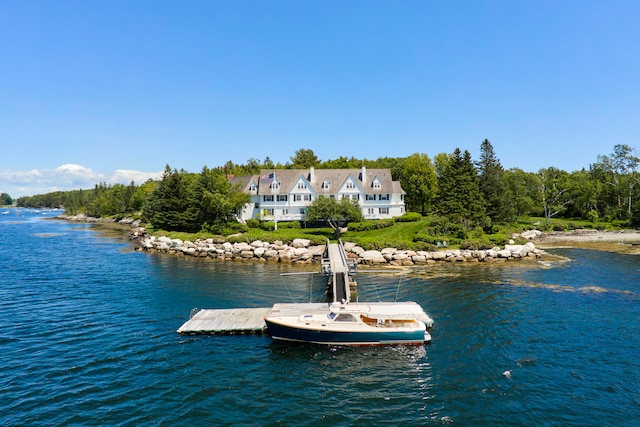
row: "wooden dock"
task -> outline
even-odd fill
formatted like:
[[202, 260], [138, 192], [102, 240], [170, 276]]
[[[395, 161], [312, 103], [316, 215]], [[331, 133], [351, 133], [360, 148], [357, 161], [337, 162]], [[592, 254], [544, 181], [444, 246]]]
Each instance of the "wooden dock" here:
[[263, 319], [273, 313], [284, 314], [308, 314], [329, 311], [327, 303], [303, 303], [301, 304], [276, 304], [270, 308], [244, 308], [222, 309], [203, 309], [199, 311], [180, 327], [176, 332], [186, 335], [225, 335], [248, 334], [259, 334], [266, 333], [266, 325]]
[[[276, 304], [271, 308], [204, 309], [193, 313], [190, 319], [177, 330], [178, 333], [188, 335], [211, 334], [261, 334], [267, 332], [264, 318], [273, 313], [284, 314], [309, 314], [329, 312], [327, 303], [303, 303], [301, 304]], [[347, 258], [342, 242], [332, 244], [328, 241], [323, 258], [321, 270], [324, 275], [331, 276], [331, 295], [334, 301], [350, 302], [351, 287], [352, 281], [351, 276], [357, 272], [357, 265], [354, 261]]]
[[199, 311], [179, 328], [177, 332], [181, 334], [195, 335], [200, 334], [263, 334], [266, 330], [266, 325], [263, 319], [271, 313], [272, 308], [237, 308], [233, 309], [204, 309]]

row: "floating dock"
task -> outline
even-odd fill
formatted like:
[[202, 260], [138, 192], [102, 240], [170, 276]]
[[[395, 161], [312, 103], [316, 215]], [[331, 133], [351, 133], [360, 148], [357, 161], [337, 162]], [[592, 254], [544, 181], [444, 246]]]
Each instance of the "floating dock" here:
[[[230, 335], [243, 334], [259, 334], [266, 333], [266, 325], [263, 319], [272, 314], [309, 314], [329, 312], [328, 305], [324, 303], [303, 303], [301, 304], [276, 304], [270, 308], [245, 308], [193, 310], [190, 319], [177, 330], [178, 333], [187, 335], [216, 334]], [[328, 241], [321, 267], [323, 275], [330, 276], [328, 292], [332, 295], [334, 302], [339, 301], [350, 302], [350, 289], [353, 282], [350, 276], [357, 272], [357, 266], [355, 262], [347, 258], [342, 242], [332, 244]]]
[[276, 304], [270, 308], [245, 308], [223, 309], [203, 309], [198, 311], [176, 331], [185, 335], [224, 335], [261, 334], [266, 332], [266, 325], [263, 319], [272, 314], [300, 314], [329, 313], [328, 303], [304, 303], [302, 304]]

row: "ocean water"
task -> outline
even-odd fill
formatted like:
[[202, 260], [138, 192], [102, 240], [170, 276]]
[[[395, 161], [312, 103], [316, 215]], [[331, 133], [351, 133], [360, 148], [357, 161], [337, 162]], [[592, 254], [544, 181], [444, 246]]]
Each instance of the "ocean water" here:
[[289, 265], [224, 262], [133, 252], [122, 229], [46, 220], [55, 213], [38, 214], [24, 210], [0, 216], [0, 424], [13, 426], [54, 425], [176, 426], [181, 425], [331, 426], [414, 425], [493, 426], [640, 426], [640, 257], [579, 249], [560, 249], [549, 251], [558, 257], [540, 262], [470, 265], [450, 264], [414, 269], [393, 274], [361, 271], [357, 276], [359, 300], [414, 300], [421, 304], [436, 322], [431, 345], [412, 347], [345, 348], [275, 343], [267, 336], [179, 336], [175, 331], [188, 318], [191, 308], [266, 307], [278, 302], [324, 301], [324, 284], [321, 275], [281, 276], [283, 272], [319, 271], [319, 266], [294, 267]]

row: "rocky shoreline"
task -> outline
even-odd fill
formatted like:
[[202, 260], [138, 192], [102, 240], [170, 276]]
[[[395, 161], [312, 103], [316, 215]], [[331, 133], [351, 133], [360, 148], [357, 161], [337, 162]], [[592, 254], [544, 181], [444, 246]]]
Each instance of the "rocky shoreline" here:
[[[352, 243], [346, 242], [345, 247], [348, 257], [360, 264], [371, 265], [405, 266], [431, 264], [442, 262], [500, 262], [514, 260], [538, 259], [544, 255], [544, 249], [564, 245], [629, 253], [639, 253], [640, 237], [640, 230], [622, 230], [612, 231], [579, 229], [566, 232], [541, 232], [537, 230], [530, 230], [519, 234], [529, 242], [521, 246], [510, 244], [485, 250], [444, 249], [435, 251], [415, 251], [392, 248], [368, 251]], [[320, 263], [325, 245], [315, 246], [305, 239], [297, 239], [289, 245], [278, 241], [272, 242], [232, 243], [213, 239], [199, 240], [194, 242], [148, 235], [145, 229], [140, 226], [141, 222], [130, 218], [114, 219], [89, 217], [85, 215], [68, 216], [60, 214], [59, 219], [70, 221], [101, 224], [114, 223], [131, 227], [129, 238], [136, 250], [224, 260], [303, 263]]]
[[[308, 239], [295, 239], [290, 245], [279, 241], [273, 242], [256, 241], [249, 243], [242, 242], [238, 243], [221, 242], [214, 239], [198, 240], [194, 242], [149, 235], [143, 227], [137, 227], [130, 231], [129, 238], [136, 250], [222, 260], [245, 261], [303, 263], [320, 263], [326, 246], [322, 245], [312, 245]], [[485, 250], [462, 250], [456, 249], [432, 251], [416, 251], [387, 248], [380, 250], [367, 250], [347, 241], [344, 246], [348, 258], [353, 259], [359, 264], [374, 265], [407, 266], [433, 264], [440, 262], [501, 262], [511, 260], [536, 259], [542, 256], [542, 252], [531, 242], [521, 245], [507, 245], [503, 248], [496, 248]]]

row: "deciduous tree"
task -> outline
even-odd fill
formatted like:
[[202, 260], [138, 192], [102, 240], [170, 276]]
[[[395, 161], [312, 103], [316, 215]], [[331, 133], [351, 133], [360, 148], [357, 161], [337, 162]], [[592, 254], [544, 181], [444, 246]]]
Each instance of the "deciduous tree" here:
[[340, 238], [340, 228], [345, 226], [349, 222], [357, 222], [362, 221], [363, 217], [360, 207], [357, 201], [345, 198], [338, 201], [333, 198], [319, 197], [312, 202], [308, 207], [306, 217], [306, 221], [326, 221], [334, 231], [336, 238]]
[[437, 180], [435, 168], [430, 158], [425, 154], [415, 153], [404, 160], [404, 169], [402, 173], [401, 184], [406, 193], [406, 202], [408, 210], [421, 212], [422, 215], [426, 215], [431, 209], [437, 193]]

